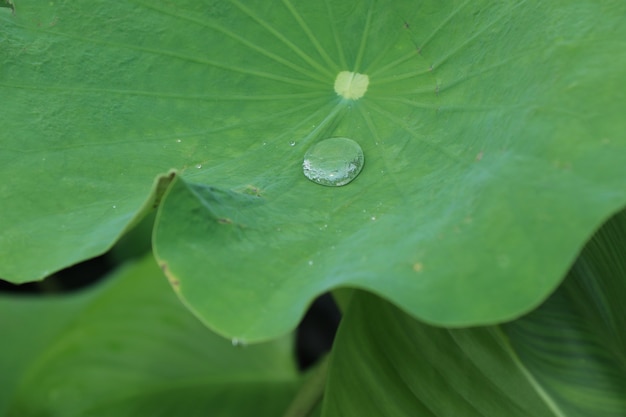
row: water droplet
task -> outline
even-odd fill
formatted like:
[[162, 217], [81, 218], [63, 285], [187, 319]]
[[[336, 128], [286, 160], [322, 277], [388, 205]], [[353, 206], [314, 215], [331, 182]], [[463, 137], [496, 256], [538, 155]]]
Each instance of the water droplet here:
[[113, 205], [112, 208], [115, 209], [116, 209], [116, 205]]
[[294, 141], [290, 141], [289, 145], [293, 147], [294, 146], [296, 145], [296, 142]]
[[243, 339], [233, 338], [232, 338], [231, 342], [233, 347], [243, 347], [247, 344], [246, 343]]
[[202, 167], [202, 165], [201, 164], [197, 164], [196, 167], [197, 169], [201, 169]]
[[371, 218], [372, 221], [375, 221], [376, 219], [375, 215], [374, 217], [373, 215]]
[[312, 261], [314, 260], [309, 260], [308, 263], [309, 266], [312, 266], [314, 262]]
[[177, 143], [181, 143], [183, 141], [181, 139], [177, 139], [176, 141]]
[[304, 156], [303, 167], [303, 171], [305, 176], [312, 181], [319, 184], [329, 186], [342, 186], [347, 184], [359, 175], [364, 163], [364, 156], [361, 147], [354, 141], [350, 139], [342, 137], [337, 137], [324, 140], [311, 147]]

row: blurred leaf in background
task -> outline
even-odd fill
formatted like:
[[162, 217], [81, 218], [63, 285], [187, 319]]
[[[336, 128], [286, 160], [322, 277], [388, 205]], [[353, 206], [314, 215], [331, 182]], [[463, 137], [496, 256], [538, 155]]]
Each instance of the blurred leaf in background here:
[[148, 257], [140, 262], [128, 265], [94, 288], [72, 295], [48, 297], [11, 297], [0, 294], [0, 333], [3, 341], [0, 364], [0, 416], [50, 416], [183, 416], [278, 416], [287, 408], [299, 384], [299, 377], [294, 363], [291, 338], [287, 337], [265, 344], [250, 346], [234, 346], [232, 342], [210, 332], [179, 303], [152, 258]]

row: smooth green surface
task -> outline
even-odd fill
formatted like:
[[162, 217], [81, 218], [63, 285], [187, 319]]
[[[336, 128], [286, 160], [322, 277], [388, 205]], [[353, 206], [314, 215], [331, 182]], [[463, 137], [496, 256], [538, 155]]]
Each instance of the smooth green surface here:
[[[539, 304], [556, 287], [592, 230], [626, 204], [626, 117], [625, 3], [621, 0], [493, 1], [230, 1], [158, 3], [81, 0], [69, 2], [30, 1], [16, 4], [16, 13], [0, 8], [0, 96], [4, 98], [0, 156], [0, 277], [17, 282], [31, 280], [106, 250], [143, 210], [156, 176], [175, 168], [180, 175], [161, 204], [154, 243], [158, 260], [166, 265], [186, 304], [211, 327], [228, 336], [251, 341], [269, 339], [292, 329], [313, 297], [333, 287], [350, 286], [371, 290], [425, 321], [445, 325], [488, 324], [517, 317]], [[331, 136], [357, 137], [368, 161], [357, 180], [345, 188], [318, 187], [302, 176], [302, 157], [311, 144]], [[336, 96], [333, 83], [342, 70], [368, 75], [367, 93], [355, 102]]]
[[335, 340], [325, 395], [323, 417], [354, 415], [362, 416], [481, 417], [517, 416], [588, 417], [620, 417], [626, 415], [626, 314], [624, 303], [626, 296], [626, 212], [622, 212], [601, 229], [587, 245], [562, 286], [540, 307], [528, 315], [505, 325], [465, 329], [440, 329], [420, 323], [386, 302], [369, 294], [357, 293], [353, 296]]
[[0, 332], [3, 341], [0, 359], [0, 415], [9, 417], [50, 416], [76, 417], [167, 416], [279, 416], [286, 410], [297, 388], [298, 380], [292, 357], [292, 346], [289, 338], [250, 347], [235, 347], [232, 343], [210, 332], [179, 303], [151, 257], [125, 268], [104, 284], [80, 294], [54, 298], [38, 298], [0, 297]]

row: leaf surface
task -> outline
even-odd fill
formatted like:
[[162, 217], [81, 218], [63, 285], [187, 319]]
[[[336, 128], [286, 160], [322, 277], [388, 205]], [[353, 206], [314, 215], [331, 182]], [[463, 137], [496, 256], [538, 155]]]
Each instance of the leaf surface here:
[[373, 415], [441, 417], [455, 415], [483, 417], [499, 416], [616, 417], [626, 415], [626, 367], [625, 318], [623, 301], [626, 294], [626, 258], [623, 250], [626, 246], [626, 212], [622, 212], [602, 228], [587, 245], [566, 280], [556, 293], [532, 313], [505, 325], [463, 329], [442, 329], [423, 324], [377, 297], [362, 292], [354, 295], [339, 329], [334, 345], [325, 397], [323, 416]]
[[[155, 252], [187, 306], [210, 327], [228, 336], [260, 342], [293, 329], [307, 305], [318, 294], [334, 287], [349, 286], [370, 290], [429, 323], [455, 326], [493, 323], [517, 317], [535, 307], [557, 286], [585, 241], [603, 221], [626, 204], [626, 121], [621, 113], [626, 104], [625, 3], [619, 0], [538, 2], [518, 0], [443, 1], [233, 1], [159, 3], [87, 1], [29, 2], [0, 12], [0, 34], [6, 46], [0, 54], [0, 94], [8, 98], [0, 141], [0, 176], [12, 179], [0, 186], [2, 213], [0, 217], [0, 277], [17, 282], [31, 280], [106, 250], [160, 195], [154, 179], [174, 169], [177, 174], [161, 203], [154, 236]], [[312, 145], [332, 135], [353, 138], [364, 149], [365, 165], [357, 179], [343, 187], [324, 187], [307, 180], [302, 173], [302, 157]], [[334, 92], [335, 77], [344, 70], [369, 76], [367, 92], [358, 100], [343, 99]]]

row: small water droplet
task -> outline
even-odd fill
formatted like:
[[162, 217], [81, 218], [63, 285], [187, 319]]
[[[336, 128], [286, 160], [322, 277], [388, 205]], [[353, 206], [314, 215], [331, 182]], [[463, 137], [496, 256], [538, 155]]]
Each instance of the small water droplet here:
[[116, 205], [113, 205], [112, 208], [115, 209], [116, 209]]
[[231, 340], [232, 346], [237, 347], [243, 347], [247, 344], [246, 343], [243, 339], [236, 338], [232, 338]]
[[303, 163], [303, 171], [305, 176], [312, 181], [319, 184], [329, 186], [342, 186], [347, 184], [359, 175], [364, 163], [364, 156], [361, 147], [353, 140], [343, 137], [337, 137], [324, 140], [316, 144], [309, 149], [305, 155]]
[[183, 141], [181, 139], [177, 139], [176, 141], [177, 143], [181, 143]]
[[309, 266], [312, 266], [314, 262], [312, 261], [314, 260], [309, 260], [308, 263]]
[[267, 145], [267, 142], [263, 142], [262, 145], [265, 146]]
[[375, 221], [376, 219], [375, 215], [374, 217], [373, 215], [371, 218], [372, 221]]
[[290, 141], [289, 145], [293, 147], [294, 146], [296, 145], [296, 142], [294, 141]]
[[196, 167], [197, 169], [201, 169], [202, 167], [202, 165], [201, 164], [197, 164]]

